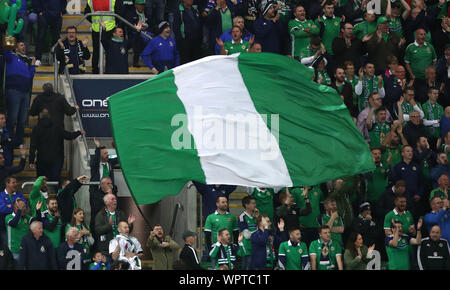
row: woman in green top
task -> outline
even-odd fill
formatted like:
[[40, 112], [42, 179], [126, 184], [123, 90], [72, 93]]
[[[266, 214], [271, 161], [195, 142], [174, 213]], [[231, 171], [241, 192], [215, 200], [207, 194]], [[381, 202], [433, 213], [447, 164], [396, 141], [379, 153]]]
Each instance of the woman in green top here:
[[344, 254], [344, 270], [366, 270], [368, 262], [374, 258], [375, 256], [368, 258], [369, 254], [374, 250], [375, 244], [367, 248], [363, 243], [363, 239], [361, 234], [357, 233], [351, 233], [348, 239], [347, 245]]
[[90, 248], [94, 243], [94, 240], [91, 233], [90, 232], [89, 226], [84, 223], [84, 213], [83, 209], [79, 208], [75, 208], [73, 212], [72, 218], [70, 224], [66, 225], [65, 231], [67, 234], [67, 230], [71, 227], [75, 227], [79, 229], [79, 243], [82, 245], [87, 259], [91, 259], [92, 255]]

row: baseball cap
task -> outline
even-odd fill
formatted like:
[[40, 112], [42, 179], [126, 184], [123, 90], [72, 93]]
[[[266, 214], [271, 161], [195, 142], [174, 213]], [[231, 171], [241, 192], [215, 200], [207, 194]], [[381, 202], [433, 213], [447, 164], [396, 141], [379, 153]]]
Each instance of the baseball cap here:
[[135, 4], [138, 4], [145, 5], [146, 1], [147, 0], [135, 0]]
[[382, 16], [378, 18], [377, 23], [377, 24], [381, 24], [389, 22], [387, 18], [384, 16]]
[[361, 213], [367, 210], [370, 210], [370, 203], [366, 202], [365, 202], [361, 204], [360, 207], [360, 211]]

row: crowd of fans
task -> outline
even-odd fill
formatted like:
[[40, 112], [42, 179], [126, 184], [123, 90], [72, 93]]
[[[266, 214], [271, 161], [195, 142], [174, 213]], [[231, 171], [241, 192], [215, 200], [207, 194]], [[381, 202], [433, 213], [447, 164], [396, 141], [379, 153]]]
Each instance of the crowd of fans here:
[[[314, 69], [314, 82], [334, 88], [341, 97], [354, 121], [370, 148], [376, 169], [372, 172], [342, 178], [322, 184], [282, 189], [253, 188], [242, 201], [244, 211], [238, 218], [228, 211], [228, 198], [235, 186], [194, 184], [202, 195], [205, 226], [204, 256], [199, 258], [195, 246], [197, 233], [188, 231], [183, 234], [185, 245], [178, 258], [179, 245], [158, 224], [153, 227], [145, 245], [151, 250], [155, 269], [309, 269], [317, 270], [346, 269], [366, 269], [379, 257], [383, 269], [450, 269], [448, 240], [450, 236], [449, 208], [450, 98], [450, 22], [447, 2], [440, 0], [381, 0], [378, 12], [364, 0], [331, 1], [327, 0], [293, 1], [213, 0], [197, 2], [186, 0], [176, 3], [153, 0], [111, 1], [116, 6], [107, 8], [126, 18], [134, 28], [113, 19], [97, 16], [90, 17], [94, 52], [89, 51], [87, 41], [77, 39], [77, 27], [68, 27], [65, 40], [59, 38], [65, 6], [64, 0], [35, 0], [19, 12], [18, 17], [39, 23], [35, 58], [26, 56], [27, 24], [20, 35], [14, 52], [5, 49], [6, 77], [5, 90], [6, 114], [0, 114], [1, 146], [0, 179], [3, 183], [0, 195], [0, 266], [6, 269], [142, 269], [143, 250], [140, 242], [131, 235], [136, 217], [126, 214], [117, 207], [117, 189], [114, 185], [113, 169], [118, 160], [109, 158], [107, 150], [95, 139], [96, 151], [91, 161], [91, 181], [100, 181], [100, 186], [90, 187], [90, 209], [78, 208], [74, 196], [87, 176], [62, 181], [56, 198], [49, 196], [46, 181], [60, 179], [64, 156], [63, 140], [75, 138], [86, 132], [67, 132], [64, 128], [63, 115], [73, 115], [79, 107], [71, 107], [49, 84], [44, 85], [44, 92], [35, 99], [30, 110], [30, 93], [36, 66], [42, 63], [42, 48], [49, 27], [60, 65], [60, 74], [66, 67], [71, 74], [84, 73], [92, 52], [93, 73], [98, 73], [98, 43], [102, 43], [106, 52], [106, 73], [128, 73], [128, 50], [133, 49], [133, 65], [138, 67], [140, 58], [156, 74], [207, 55], [252, 52], [280, 53]], [[17, 192], [17, 180], [11, 175], [23, 170], [25, 163], [24, 128], [28, 115], [38, 116], [39, 120], [32, 133], [29, 158], [30, 168], [36, 168], [38, 177], [28, 198]], [[19, 166], [12, 166], [14, 147], [22, 153]], [[96, 0], [89, 0], [84, 13], [97, 12]], [[90, 212], [90, 225], [84, 221], [85, 212]]]

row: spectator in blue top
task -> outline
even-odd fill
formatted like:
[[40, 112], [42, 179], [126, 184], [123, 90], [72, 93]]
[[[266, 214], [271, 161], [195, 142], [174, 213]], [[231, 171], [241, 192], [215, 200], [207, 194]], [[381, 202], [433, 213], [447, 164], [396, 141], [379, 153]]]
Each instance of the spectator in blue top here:
[[449, 240], [450, 238], [450, 214], [448, 210], [449, 206], [449, 202], [447, 198], [443, 200], [437, 196], [430, 200], [431, 212], [426, 214], [424, 218], [424, 223], [427, 228], [428, 232], [431, 232], [431, 228], [436, 225], [440, 226], [442, 233], [442, 238]]
[[7, 215], [13, 213], [13, 205], [18, 198], [24, 201], [26, 206], [27, 206], [26, 200], [22, 193], [16, 192], [17, 186], [17, 182], [16, 178], [10, 176], [5, 179], [6, 189], [0, 193], [0, 233], [2, 237], [2, 242], [6, 243], [7, 241], [6, 231], [5, 218]]
[[146, 65], [151, 69], [152, 73], [157, 74], [164, 71], [171, 69], [179, 65], [179, 57], [178, 52], [176, 48], [176, 44], [174, 39], [170, 37], [171, 28], [169, 22], [163, 21], [158, 25], [159, 31], [159, 35], [151, 40], [147, 45], [142, 54], [142, 58]]
[[59, 38], [60, 33], [62, 26], [62, 15], [66, 13], [67, 0], [33, 0], [32, 3], [33, 7], [33, 11], [38, 15], [38, 39], [36, 43], [36, 50], [37, 66], [41, 65], [42, 48], [45, 44], [46, 40], [47, 30], [50, 26], [51, 32], [51, 45], [55, 44]]
[[[30, 104], [30, 96], [35, 70], [36, 59], [28, 57], [26, 54], [25, 42], [17, 41], [15, 52], [7, 50], [4, 51], [4, 56], [6, 64], [6, 95], [5, 99], [7, 111], [7, 129], [12, 140], [13, 147], [17, 147], [23, 143], [25, 123], [28, 117], [28, 111]], [[16, 131], [13, 130], [17, 125]]]
[[[254, 35], [251, 33], [246, 29], [245, 30], [245, 25], [244, 18], [241, 16], [237, 16], [233, 18], [233, 26], [238, 26], [241, 28], [242, 34], [242, 40], [245, 41], [249, 42], [251, 37]], [[234, 40], [231, 33], [232, 29], [230, 29], [226, 31], [220, 36], [220, 40], [225, 43], [226, 42]], [[220, 46], [216, 43], [215, 50], [215, 54], [219, 55], [221, 50]]]
[[275, 1], [268, 1], [263, 10], [263, 15], [256, 20], [254, 24], [255, 42], [261, 44], [263, 53], [264, 52], [281, 53], [281, 38], [283, 27], [279, 20], [280, 16], [277, 12], [278, 7]]

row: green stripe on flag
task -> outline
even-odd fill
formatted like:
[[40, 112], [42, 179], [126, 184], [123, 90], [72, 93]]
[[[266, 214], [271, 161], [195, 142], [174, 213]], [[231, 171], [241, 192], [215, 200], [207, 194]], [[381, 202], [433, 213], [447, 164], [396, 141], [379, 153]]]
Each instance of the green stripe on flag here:
[[287, 57], [274, 54], [260, 53], [241, 53], [238, 58], [240, 72], [258, 113], [268, 115], [266, 123], [272, 130], [270, 119], [271, 114], [279, 114], [279, 145], [285, 161], [294, 186], [309, 185], [314, 185], [348, 175], [353, 175], [374, 170], [374, 166], [369, 148], [353, 122], [349, 113], [342, 100], [335, 90], [329, 87], [319, 85], [311, 81], [313, 74], [312, 70], [294, 60]]
[[[177, 88], [174, 82], [174, 76], [172, 71], [168, 71], [149, 80], [109, 97], [108, 103], [115, 144], [124, 176], [134, 200], [138, 205], [156, 203], [167, 195], [177, 195], [187, 182], [186, 177], [186, 171], [191, 179], [205, 182], [205, 178], [201, 167], [196, 148], [188, 149], [174, 150], [171, 141], [174, 131], [182, 126], [181, 122], [171, 127], [172, 118], [178, 114], [186, 114], [185, 108], [177, 96]], [[195, 144], [190, 134], [190, 144]]]

